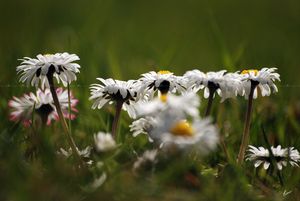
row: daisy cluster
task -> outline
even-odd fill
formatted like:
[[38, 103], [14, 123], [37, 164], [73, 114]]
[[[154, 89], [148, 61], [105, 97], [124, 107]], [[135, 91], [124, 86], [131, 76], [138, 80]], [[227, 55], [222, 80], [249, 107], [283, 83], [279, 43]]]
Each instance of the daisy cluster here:
[[[279, 90], [274, 83], [281, 80], [276, 68], [263, 68], [259, 70], [245, 70], [234, 72], [223, 70], [215, 72], [202, 72], [197, 69], [188, 71], [180, 77], [171, 72], [166, 70], [156, 72], [152, 71], [141, 75], [139, 79], [126, 81], [112, 79], [96, 78], [99, 82], [90, 86], [90, 99], [92, 103], [92, 109], [100, 109], [109, 104], [116, 104], [116, 113], [113, 124], [112, 133], [97, 132], [94, 136], [94, 149], [99, 153], [116, 150], [118, 146], [115, 140], [115, 133], [118, 123], [121, 108], [134, 120], [129, 127], [134, 137], [142, 134], [147, 135], [149, 142], [154, 144], [155, 149], [144, 153], [133, 166], [135, 170], [146, 161], [154, 163], [159, 152], [166, 153], [177, 151], [189, 153], [205, 154], [215, 149], [219, 142], [219, 132], [217, 126], [213, 124], [210, 117], [201, 117], [199, 113], [200, 99], [197, 93], [202, 89], [205, 97], [211, 102], [216, 95], [220, 96], [222, 102], [229, 98], [240, 96], [252, 99], [262, 96], [269, 96]], [[29, 93], [19, 98], [15, 97], [8, 103], [12, 110], [10, 119], [14, 121], [21, 121], [27, 126], [31, 124], [33, 113], [38, 113], [49, 125], [52, 120], [58, 120], [57, 105], [53, 102], [56, 93], [64, 117], [72, 119], [76, 116], [69, 111], [77, 112], [75, 107], [78, 101], [67, 91], [60, 88], [53, 91], [53, 79], [66, 86], [77, 79], [76, 74], [79, 73], [80, 65], [74, 62], [80, 60], [76, 54], [58, 53], [51, 55], [38, 55], [34, 58], [24, 57], [17, 71], [20, 76], [20, 82], [37, 87], [36, 93]], [[289, 163], [293, 165], [298, 165], [300, 159], [298, 150], [291, 148], [283, 149], [279, 146], [271, 149], [277, 162], [277, 168], [281, 169]], [[271, 155], [265, 148], [250, 146], [247, 160], [254, 161], [255, 168], [263, 164], [264, 169], [269, 168]], [[82, 151], [77, 148], [78, 155], [85, 158], [89, 158], [92, 147], [88, 147]], [[76, 148], [68, 150], [61, 149], [59, 154], [69, 157]]]
[[[177, 147], [180, 149], [197, 147], [200, 152], [204, 153], [208, 150], [212, 150], [216, 145], [218, 141], [218, 133], [217, 129], [211, 122], [209, 118], [201, 118], [198, 113], [200, 104], [199, 97], [196, 95], [199, 90], [204, 89], [204, 98], [212, 98], [217, 94], [221, 97], [221, 101], [241, 95], [247, 97], [253, 81], [260, 90], [262, 96], [267, 96], [274, 92], [278, 91], [274, 82], [281, 79], [275, 68], [264, 68], [260, 70], [246, 70], [240, 72], [230, 73], [225, 70], [205, 73], [198, 70], [187, 71], [183, 76], [176, 76], [172, 72], [165, 70], [156, 72], [152, 71], [151, 72], [142, 74], [140, 78], [136, 80], [122, 81], [118, 80], [97, 78], [101, 84], [91, 84], [91, 96], [90, 98], [93, 102], [92, 109], [101, 108], [107, 103], [119, 102], [124, 103], [122, 108], [134, 119], [138, 117], [130, 126], [133, 136], [141, 134], [146, 134], [151, 142], [153, 141], [163, 147]], [[257, 94], [257, 88], [255, 88], [255, 94]]]
[[[21, 61], [21, 65], [17, 66], [16, 70], [20, 77], [19, 81], [36, 87], [36, 93], [31, 92], [28, 94], [24, 94], [21, 98], [15, 97], [9, 101], [9, 106], [11, 109], [10, 119], [13, 121], [22, 122], [25, 126], [29, 126], [32, 122], [32, 119], [35, 113], [42, 119], [43, 122], [50, 126], [51, 120], [59, 120], [59, 116], [50, 88], [49, 79], [56, 78], [58, 83], [62, 82], [65, 87], [73, 81], [77, 79], [76, 75], [79, 71], [80, 65], [74, 62], [79, 60], [78, 56], [74, 54], [70, 54], [65, 52], [66, 53], [47, 54], [43, 55], [39, 54], [34, 58], [24, 57]], [[56, 93], [59, 104], [60, 104], [61, 112], [64, 118], [74, 119], [76, 115], [69, 112], [78, 112], [76, 108], [75, 108], [78, 102], [74, 97], [71, 91], [65, 90], [62, 88], [58, 88], [53, 91]]]
[[[183, 76], [175, 76], [172, 72], [164, 70], [156, 72], [152, 71], [148, 73], [142, 74], [140, 78], [136, 80], [122, 81], [118, 80], [97, 78], [101, 83], [91, 85], [91, 95], [90, 100], [94, 101], [92, 108], [102, 108], [107, 103], [120, 100], [125, 103], [123, 109], [128, 112], [129, 116], [135, 118], [136, 112], [133, 106], [141, 101], [152, 101], [157, 93], [161, 100], [167, 99], [167, 94], [184, 94], [190, 92], [197, 93], [199, 90], [204, 89], [204, 98], [208, 98], [210, 95], [215, 96], [215, 92], [221, 97], [221, 101], [238, 96], [239, 95], [248, 98], [252, 82], [256, 83], [262, 96], [269, 96], [273, 92], [277, 92], [278, 90], [274, 82], [277, 80], [280, 81], [280, 75], [276, 72], [277, 68], [264, 68], [260, 70], [244, 70], [240, 72], [230, 73], [225, 70], [214, 72], [209, 72], [205, 73], [198, 70], [187, 71]], [[257, 98], [258, 89], [255, 87], [254, 94], [254, 98]]]

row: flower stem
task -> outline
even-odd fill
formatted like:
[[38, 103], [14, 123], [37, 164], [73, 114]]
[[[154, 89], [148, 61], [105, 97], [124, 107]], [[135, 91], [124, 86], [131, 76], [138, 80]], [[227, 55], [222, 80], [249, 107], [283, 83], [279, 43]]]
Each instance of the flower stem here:
[[251, 119], [253, 103], [253, 97], [256, 86], [257, 88], [258, 83], [253, 81], [251, 81], [251, 85], [250, 92], [248, 98], [248, 103], [246, 115], [245, 120], [244, 128], [243, 133], [242, 140], [239, 151], [238, 158], [238, 164], [240, 165], [243, 163], [247, 146], [248, 146], [249, 137], [249, 133], [250, 129]]
[[71, 94], [70, 89], [70, 85], [68, 82], [67, 86], [68, 92], [68, 105], [69, 119], [68, 124], [69, 128], [69, 132], [72, 133], [71, 124], [71, 114], [72, 116], [71, 111], [71, 101], [70, 92]]
[[116, 138], [116, 134], [119, 120], [121, 112], [122, 106], [124, 102], [125, 101], [119, 100], [117, 102], [116, 100], [115, 114], [112, 126], [112, 135], [115, 139]]
[[50, 91], [52, 95], [54, 103], [62, 126], [67, 138], [69, 144], [72, 150], [72, 152], [75, 156], [78, 161], [79, 161], [82, 166], [83, 164], [83, 163], [78, 152], [74, 141], [69, 130], [65, 119], [62, 112], [61, 108], [56, 91], [53, 80], [53, 74], [49, 73], [47, 76], [50, 87]]
[[214, 95], [218, 87], [214, 84], [215, 83], [210, 82], [208, 84], [209, 91], [209, 95], [208, 102], [205, 114], [205, 117], [209, 116], [211, 112], [212, 106]]

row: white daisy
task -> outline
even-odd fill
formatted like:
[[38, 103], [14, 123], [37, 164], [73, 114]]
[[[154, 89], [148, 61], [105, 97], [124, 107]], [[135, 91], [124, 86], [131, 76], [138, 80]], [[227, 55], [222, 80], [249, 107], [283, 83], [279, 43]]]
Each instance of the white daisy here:
[[148, 138], [150, 142], [154, 142], [153, 141], [147, 133], [151, 130], [153, 124], [154, 126], [155, 122], [155, 118], [148, 116], [146, 116], [146, 117], [138, 119], [132, 122], [133, 123], [129, 126], [130, 128], [130, 132], [134, 133], [133, 134], [133, 137], [135, 137], [141, 134], [143, 134], [148, 135]]
[[[218, 141], [218, 132], [215, 126], [211, 124], [209, 119], [200, 120], [197, 115], [199, 103], [197, 94], [190, 93], [177, 97], [171, 94], [168, 98], [166, 102], [155, 100], [145, 103], [144, 107], [142, 106], [139, 108], [146, 108], [152, 103], [151, 110], [147, 109], [147, 112], [142, 111], [147, 117], [132, 125], [132, 130], [136, 134], [143, 133], [147, 133], [151, 139], [158, 144], [162, 144], [166, 149], [172, 145], [181, 148], [196, 148], [199, 152], [205, 153], [210, 150], [214, 149]], [[146, 121], [150, 119], [152, 121]], [[190, 121], [186, 119], [192, 119]]]
[[156, 163], [157, 161], [158, 150], [156, 149], [152, 150], [149, 150], [145, 151], [141, 157], [137, 157], [139, 158], [134, 162], [133, 167], [133, 171], [135, 171], [142, 167], [143, 166], [148, 165], [146, 164], [150, 164], [151, 165]]
[[254, 99], [257, 98], [257, 85], [260, 90], [262, 96], [270, 96], [271, 92], [276, 93], [274, 92], [278, 92], [278, 89], [274, 82], [277, 80], [280, 81], [280, 75], [274, 71], [278, 70], [276, 68], [263, 68], [260, 70], [244, 70], [241, 72], [242, 78], [243, 95], [244, 95], [246, 99], [248, 98], [250, 93], [252, 83], [254, 86], [255, 84], [255, 88], [253, 96]]
[[79, 60], [79, 57], [75, 54], [70, 54], [65, 52], [65, 53], [48, 54], [44, 55], [39, 54], [34, 58], [24, 57], [20, 66], [17, 67], [17, 72], [21, 74], [20, 81], [22, 83], [26, 82], [28, 86], [30, 84], [34, 86], [38, 87], [40, 80], [41, 82], [41, 87], [43, 90], [45, 86], [49, 89], [49, 84], [47, 76], [51, 76], [52, 74], [56, 78], [58, 82], [61, 81], [65, 86], [73, 81], [77, 79], [75, 74], [79, 72], [80, 65], [74, 62]]
[[[29, 126], [31, 124], [32, 116], [32, 112], [35, 111], [42, 119], [47, 125], [50, 125], [51, 121], [59, 119], [58, 115], [56, 111], [51, 93], [49, 89], [42, 90], [38, 89], [35, 96], [35, 93], [25, 94], [21, 98], [14, 97], [10, 100], [8, 104], [12, 111], [10, 114], [10, 120], [15, 121], [21, 121], [25, 126]], [[61, 88], [56, 89], [56, 90], [63, 114], [65, 118], [69, 118], [73, 119], [77, 116], [73, 113], [69, 114], [68, 94], [68, 91]], [[78, 102], [74, 97], [70, 91], [71, 111], [78, 112], [76, 108], [75, 108]]]
[[117, 146], [115, 141], [110, 133], [98, 132], [98, 133], [94, 135], [94, 137], [95, 147], [98, 152], [104, 152], [112, 150], [116, 148]]
[[173, 109], [191, 116], [195, 117], [199, 116], [199, 111], [198, 109], [200, 105], [200, 100], [198, 95], [194, 93], [190, 92], [186, 93], [181, 94], [183, 95], [178, 96], [171, 94], [166, 97], [162, 100], [160, 96], [160, 98], [156, 98], [150, 101], [140, 101], [135, 104], [134, 107], [138, 116], [149, 116], [154, 115], [163, 110]]
[[181, 149], [193, 149], [200, 153], [205, 154], [214, 149], [215, 149], [218, 142], [218, 132], [216, 127], [211, 123], [210, 119], [194, 119], [190, 122], [185, 119], [181, 119], [175, 116], [175, 112], [172, 116], [166, 115], [170, 117], [167, 119], [159, 119], [158, 122], [149, 133], [152, 138], [159, 141], [159, 143], [163, 144], [163, 148], [167, 148], [175, 146]]
[[166, 94], [169, 92], [174, 93], [178, 92], [182, 93], [186, 90], [184, 78], [179, 76], [175, 76], [172, 72], [164, 70], [162, 71], [156, 72], [152, 71], [148, 73], [142, 74], [142, 78], [140, 78], [141, 84], [141, 94], [142, 96], [146, 96], [149, 100], [153, 98], [156, 91], [158, 91], [162, 94]]
[[166, 118], [170, 118], [168, 112], [176, 111], [176, 116], [180, 116], [180, 118], [185, 118], [186, 116], [199, 117], [199, 112], [198, 110], [200, 103], [198, 95], [194, 93], [185, 93], [184, 95], [178, 96], [172, 94], [168, 95], [168, 98], [162, 101], [161, 98], [156, 98], [150, 101], [143, 102], [143, 101], [138, 102], [135, 106], [136, 112], [138, 116], [142, 116], [143, 117], [135, 121], [130, 125], [130, 130], [133, 134], [134, 137], [140, 134], [148, 134], [149, 141], [153, 141], [149, 135], [150, 130], [154, 128], [158, 122], [158, 115], [161, 119]]
[[[294, 149], [294, 147], [285, 148], [281, 148], [280, 144], [276, 147], [271, 146], [271, 150], [274, 156], [276, 163], [278, 169], [281, 170], [283, 166], [287, 166], [287, 163], [289, 163], [293, 166], [299, 166], [300, 159], [300, 155], [297, 149]], [[258, 147], [258, 148], [251, 145], [249, 145], [248, 154], [246, 158], [246, 160], [253, 161], [254, 163], [255, 168], [256, 168], [262, 164], [264, 169], [268, 169], [271, 163], [271, 156], [268, 149], [266, 149], [262, 147]]]
[[24, 97], [18, 98], [14, 96], [13, 99], [8, 102], [8, 106], [11, 108], [10, 119], [12, 121], [17, 121], [15, 122], [22, 121], [22, 122], [24, 125], [25, 126], [29, 126], [31, 123], [33, 108], [36, 101], [37, 103], [37, 98], [34, 93], [29, 93], [31, 94], [25, 94], [22, 96]]
[[131, 105], [137, 101], [137, 96], [140, 84], [139, 82], [135, 80], [123, 81], [111, 79], [112, 78], [106, 79], [98, 78], [96, 79], [103, 83], [101, 84], [92, 84], [90, 88], [91, 90], [91, 95], [90, 100], [94, 100], [94, 102], [92, 106], [93, 109], [97, 108], [99, 109], [103, 107], [106, 103], [110, 103], [110, 104], [114, 101], [120, 101], [125, 104], [122, 105], [123, 110], [127, 111], [130, 117], [135, 118], [136, 116], [134, 108]]
[[193, 70], [191, 71], [187, 71], [184, 75], [184, 77], [188, 80], [187, 82], [187, 86], [188, 84], [190, 90], [194, 90], [192, 91], [196, 92], [199, 90], [204, 88], [204, 98], [208, 98], [211, 92], [217, 92], [220, 97], [222, 98], [221, 101], [222, 103], [226, 98], [236, 97], [238, 93], [241, 93], [241, 79], [239, 74], [235, 73], [226, 73], [226, 70], [222, 70], [217, 72], [210, 72], [204, 73], [198, 70]]

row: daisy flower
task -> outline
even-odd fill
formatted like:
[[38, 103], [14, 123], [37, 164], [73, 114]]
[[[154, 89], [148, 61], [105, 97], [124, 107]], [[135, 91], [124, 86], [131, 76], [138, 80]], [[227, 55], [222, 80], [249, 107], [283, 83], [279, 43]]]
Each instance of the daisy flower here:
[[[153, 141], [149, 135], [149, 131], [156, 125], [157, 121], [157, 116], [161, 114], [167, 114], [168, 111], [176, 111], [176, 115], [179, 116], [179, 115], [183, 118], [186, 116], [198, 117], [199, 113], [198, 109], [200, 104], [199, 97], [194, 93], [189, 92], [184, 94], [180, 96], [175, 96], [177, 95], [170, 94], [167, 99], [162, 101], [159, 97], [149, 101], [139, 101], [134, 107], [138, 117], [143, 117], [135, 121], [130, 125], [130, 131], [133, 132], [133, 136], [135, 137], [140, 134], [148, 134], [149, 141]], [[169, 116], [165, 118], [170, 118]]]
[[93, 109], [97, 108], [99, 109], [103, 107], [107, 103], [116, 102], [115, 109], [115, 114], [114, 119], [112, 125], [112, 135], [115, 137], [119, 119], [120, 117], [121, 109], [126, 110], [131, 118], [136, 118], [136, 114], [134, 109], [132, 105], [138, 100], [138, 93], [140, 85], [140, 82], [135, 80], [123, 81], [111, 79], [111, 78], [107, 79], [97, 78], [103, 84], [92, 84], [90, 88], [91, 90], [91, 95], [90, 100], [94, 100], [92, 107]]
[[146, 117], [138, 119], [132, 122], [133, 123], [129, 126], [130, 128], [130, 132], [134, 133], [133, 134], [133, 137], [135, 137], [141, 134], [143, 134], [148, 135], [148, 138], [149, 142], [153, 142], [153, 141], [147, 133], [151, 130], [153, 124], [154, 126], [155, 122], [155, 118], [148, 116], [146, 116]]
[[205, 154], [214, 149], [215, 149], [218, 142], [218, 132], [216, 127], [211, 123], [210, 119], [199, 119], [199, 118], [189, 121], [180, 117], [176, 116], [176, 111], [173, 115], [172, 112], [165, 115], [170, 117], [167, 119], [159, 119], [158, 122], [149, 133], [151, 138], [157, 141], [164, 146], [162, 147], [167, 149], [174, 146], [180, 149], [193, 149], [199, 153]]
[[47, 54], [43, 55], [39, 54], [34, 58], [24, 57], [21, 61], [21, 65], [17, 67], [17, 71], [21, 76], [19, 81], [23, 83], [26, 82], [28, 86], [30, 84], [33, 86], [38, 87], [41, 81], [41, 87], [43, 90], [45, 86], [49, 89], [49, 79], [48, 81], [49, 76], [54, 76], [59, 83], [61, 81], [65, 86], [69, 83], [76, 80], [76, 73], [80, 73], [79, 72], [80, 65], [74, 62], [79, 60], [79, 57], [75, 54], [71, 54], [64, 52], [66, 53]]
[[117, 146], [115, 141], [110, 133], [98, 132], [98, 133], [94, 135], [94, 137], [95, 147], [98, 152], [104, 152], [112, 150], [116, 148]]
[[217, 72], [210, 72], [204, 73], [198, 70], [191, 70], [193, 71], [188, 71], [183, 75], [188, 81], [189, 90], [196, 92], [204, 88], [204, 98], [209, 98], [206, 112], [205, 116], [209, 116], [211, 108], [213, 99], [216, 92], [221, 98], [221, 102], [228, 98], [236, 97], [238, 93], [242, 93], [241, 84], [240, 75], [236, 73], [229, 73], [228, 74], [226, 70], [222, 70]]
[[[32, 93], [26, 94], [19, 98], [15, 97], [9, 101], [8, 105], [11, 109], [10, 120], [18, 122], [21, 121], [25, 126], [29, 126], [31, 124], [33, 112], [36, 112], [41, 118], [43, 123], [50, 125], [51, 121], [59, 119], [53, 100], [51, 93], [49, 89], [42, 90], [38, 88], [36, 94]], [[56, 91], [62, 110], [64, 117], [67, 118], [73, 119], [77, 116], [73, 113], [69, 113], [68, 91], [61, 88], [58, 88]], [[78, 102], [78, 100], [74, 98], [74, 96], [70, 92], [71, 111], [78, 112], [76, 108], [75, 108]]]
[[21, 65], [17, 67], [17, 71], [20, 76], [20, 82], [30, 84], [33, 86], [38, 87], [41, 82], [41, 89], [50, 88], [56, 110], [65, 133], [68, 141], [70, 145], [78, 160], [81, 162], [79, 154], [77, 153], [76, 146], [72, 137], [59, 102], [58, 95], [55, 88], [54, 83], [54, 78], [56, 78], [57, 82], [62, 82], [65, 87], [77, 79], [76, 75], [79, 71], [80, 65], [74, 62], [79, 60], [78, 56], [74, 54], [70, 54], [65, 52], [65, 53], [48, 54], [44, 55], [39, 54], [34, 58], [24, 57], [22, 60]]
[[257, 86], [259, 88], [262, 96], [270, 96], [271, 92], [276, 93], [274, 92], [278, 92], [278, 89], [274, 82], [276, 81], [280, 81], [280, 75], [276, 72], [277, 68], [263, 68], [260, 70], [245, 70], [241, 71], [242, 81], [242, 86], [244, 91], [243, 94], [244, 95], [246, 99], [248, 99], [250, 94], [252, 84], [254, 87], [253, 98], [256, 99], [258, 94], [257, 90]]
[[163, 110], [172, 109], [178, 109], [178, 112], [181, 112], [187, 115], [189, 115], [195, 117], [199, 116], [199, 111], [198, 109], [200, 105], [200, 100], [198, 95], [192, 92], [186, 92], [179, 96], [171, 94], [167, 96], [169, 97], [165, 100], [161, 100], [161, 98], [154, 98], [153, 100], [149, 101], [140, 101], [135, 104], [134, 107], [138, 116], [152, 116]]
[[[281, 148], [280, 144], [276, 147], [271, 146], [271, 150], [275, 159], [277, 168], [282, 171], [282, 167], [287, 165], [289, 163], [293, 166], [299, 166], [300, 159], [300, 155], [298, 151], [298, 150], [293, 147], [285, 148]], [[266, 149], [262, 147], [257, 147], [250, 145], [249, 146], [248, 151], [249, 153], [246, 158], [246, 160], [253, 161], [254, 163], [255, 168], [259, 167], [262, 164], [264, 169], [268, 169], [271, 163], [272, 159], [268, 149]]]
[[279, 91], [274, 83], [276, 80], [280, 81], [280, 75], [274, 71], [278, 70], [275, 68], [263, 68], [260, 70], [243, 70], [241, 73], [242, 77], [242, 81], [243, 93], [246, 99], [248, 99], [248, 103], [246, 115], [245, 120], [244, 129], [241, 143], [238, 156], [238, 163], [241, 164], [244, 160], [246, 149], [248, 145], [249, 135], [251, 120], [253, 101], [257, 96], [257, 88], [259, 88], [262, 96], [269, 96], [271, 93], [271, 89], [275, 92]]
[[139, 88], [139, 82], [134, 80], [125, 81], [115, 80], [110, 78], [106, 79], [98, 78], [96, 79], [103, 83], [99, 84], [92, 84], [90, 88], [91, 90], [91, 95], [90, 100], [93, 100], [94, 102], [92, 106], [92, 109], [97, 109], [95, 108], [101, 109], [105, 104], [114, 102], [122, 102], [122, 106], [123, 110], [127, 111], [130, 117], [135, 118], [136, 116], [135, 111], [132, 106], [137, 100], [137, 95]]
[[184, 75], [184, 76], [188, 81], [189, 89], [191, 89], [196, 92], [199, 90], [204, 88], [204, 96], [205, 98], [209, 98], [210, 94], [211, 91], [215, 91], [222, 98], [221, 102], [228, 98], [235, 97], [241, 90], [241, 79], [239, 74], [235, 73], [227, 73], [227, 71], [226, 70], [222, 70], [217, 72], [210, 72], [204, 73], [198, 70], [194, 70], [190, 71], [187, 71]]
[[[147, 73], [141, 75], [142, 77], [141, 79], [140, 77], [141, 85], [141, 95], [145, 95], [148, 99], [152, 99], [154, 96], [155, 92], [159, 91], [161, 95], [166, 95], [168, 92], [173, 93], [179, 92], [181, 93], [185, 91], [186, 90], [184, 78], [179, 76], [175, 76], [172, 72], [164, 70], [156, 72], [155, 71], [151, 71]], [[163, 99], [166, 96], [162, 96]]]
[[[152, 104], [153, 112], [144, 113], [146, 116], [142, 119], [132, 124], [131, 128], [135, 133], [133, 134], [147, 133], [151, 139], [158, 144], [163, 144], [163, 146], [166, 150], [170, 147], [187, 148], [194, 148], [198, 151], [204, 153], [208, 152], [210, 150], [214, 149], [218, 141], [218, 130], [211, 124], [209, 119], [200, 120], [197, 115], [197, 106], [199, 106], [199, 101], [194, 101], [199, 97], [195, 94], [191, 95], [191, 93], [186, 96], [183, 95], [178, 97], [171, 95], [168, 97], [167, 102], [159, 102], [155, 100], [145, 103], [144, 107], [142, 106], [139, 108], [146, 108]], [[186, 109], [189, 104], [190, 108]]]

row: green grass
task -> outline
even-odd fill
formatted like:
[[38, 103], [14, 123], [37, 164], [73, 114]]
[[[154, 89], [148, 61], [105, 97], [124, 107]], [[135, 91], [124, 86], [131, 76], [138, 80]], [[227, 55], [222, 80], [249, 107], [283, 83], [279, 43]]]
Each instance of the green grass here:
[[[257, 170], [248, 162], [242, 169], [235, 164], [242, 132], [246, 101], [240, 97], [235, 100], [228, 100], [220, 105], [218, 97], [214, 104], [213, 117], [225, 141], [231, 161], [227, 161], [221, 148], [205, 158], [181, 157], [163, 159], [152, 169], [135, 175], [131, 170], [133, 161], [147, 149], [151, 148], [144, 135], [133, 139], [128, 127], [132, 120], [123, 111], [120, 129], [121, 138], [118, 153], [102, 156], [94, 156], [100, 161], [104, 161], [104, 167], [86, 172], [76, 172], [72, 161], [67, 161], [57, 158], [54, 153], [61, 146], [67, 146], [59, 122], [55, 123], [39, 134], [45, 143], [46, 148], [34, 162], [25, 159], [24, 152], [29, 143], [24, 137], [33, 132], [8, 120], [9, 112], [7, 103], [10, 98], [35, 90], [19, 83], [15, 67], [21, 62], [16, 60], [25, 56], [33, 57], [40, 53], [66, 52], [79, 54], [82, 68], [77, 81], [70, 86], [75, 95], [80, 101], [78, 118], [72, 122], [72, 131], [77, 145], [82, 148], [93, 143], [93, 134], [99, 131], [109, 131], [112, 118], [111, 108], [106, 107], [100, 110], [92, 110], [89, 98], [89, 85], [96, 82], [96, 77], [123, 79], [136, 79], [143, 73], [153, 70], [166, 69], [172, 71], [177, 75], [181, 75], [187, 70], [197, 68], [203, 71], [211, 71], [223, 69], [234, 71], [246, 68], [277, 67], [283, 82], [278, 83], [279, 93], [268, 97], [255, 100], [250, 139], [251, 144], [265, 145], [260, 125], [264, 125], [271, 144], [300, 148], [300, 108], [299, 104], [300, 92], [299, 70], [300, 62], [300, 2], [291, 0], [241, 1], [236, 0], [222, 1], [198, 1], [194, 0], [178, 1], [97, 0], [83, 1], [60, 1], [18, 0], [10, 1], [2, 0], [0, 4], [0, 94], [0, 200], [189, 200], [271, 200], [282, 199], [281, 195], [284, 190], [293, 190], [285, 200], [299, 200], [300, 192], [300, 168], [287, 168], [283, 169], [284, 187], [280, 187], [277, 176], [269, 177], [265, 171]], [[87, 192], [82, 189], [96, 177], [101, 175], [104, 168], [108, 176], [106, 183], [94, 192]], [[190, 172], [196, 173], [195, 184], [185, 180], [185, 174]], [[202, 99], [201, 114], [205, 111], [206, 100]]]

